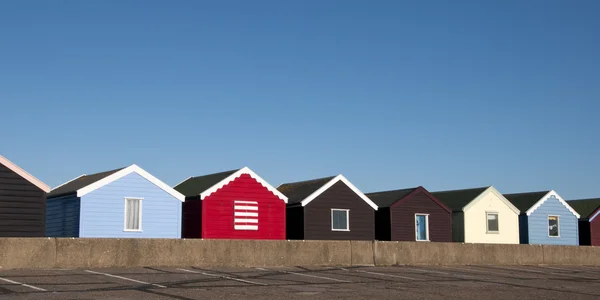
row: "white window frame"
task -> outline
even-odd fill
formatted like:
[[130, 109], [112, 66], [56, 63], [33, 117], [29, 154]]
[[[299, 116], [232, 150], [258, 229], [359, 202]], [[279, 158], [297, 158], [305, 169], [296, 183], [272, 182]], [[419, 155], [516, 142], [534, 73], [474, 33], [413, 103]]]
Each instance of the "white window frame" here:
[[[419, 213], [415, 213], [415, 241], [422, 242], [428, 242], [430, 241], [429, 230], [429, 214]], [[420, 216], [425, 216], [426, 224], [426, 239], [424, 240], [420, 240], [418, 239], [417, 230], [417, 217]]]
[[[486, 227], [486, 234], [499, 234], [500, 225], [499, 222], [499, 215], [501, 215], [497, 212], [491, 211], [486, 211], [485, 217]], [[496, 215], [496, 219], [498, 224], [498, 230], [496, 231], [490, 231], [489, 228], [489, 221], [488, 216], [490, 215]]]
[[[558, 215], [549, 215], [547, 216], [548, 232], [548, 237], [553, 238], [559, 238], [561, 237], [560, 232], [560, 216]], [[557, 225], [558, 235], [556, 236], [552, 236], [550, 235], [549, 222], [550, 217], [556, 217], [557, 219]]]
[[[142, 232], [142, 224], [143, 224], [142, 220], [143, 212], [143, 202], [144, 198], [136, 197], [125, 197], [124, 200], [124, 222], [123, 224], [124, 232]], [[139, 229], [127, 229], [126, 227], [127, 223], [127, 200], [138, 200], [140, 205], [139, 210]]]
[[[331, 230], [334, 231], [350, 231], [349, 222], [349, 209], [342, 209], [332, 208], [331, 211]], [[334, 221], [333, 214], [334, 216], [334, 211], [342, 211], [346, 212], [346, 229], [335, 229], [334, 226]]]

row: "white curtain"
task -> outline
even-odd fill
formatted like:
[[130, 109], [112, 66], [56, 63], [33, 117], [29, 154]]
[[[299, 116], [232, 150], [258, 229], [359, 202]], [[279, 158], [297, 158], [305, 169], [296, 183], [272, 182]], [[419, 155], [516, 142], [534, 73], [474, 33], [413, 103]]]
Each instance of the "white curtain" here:
[[140, 216], [141, 218], [140, 209], [140, 202], [142, 202], [138, 199], [127, 199], [126, 208], [126, 229], [129, 230], [140, 230]]

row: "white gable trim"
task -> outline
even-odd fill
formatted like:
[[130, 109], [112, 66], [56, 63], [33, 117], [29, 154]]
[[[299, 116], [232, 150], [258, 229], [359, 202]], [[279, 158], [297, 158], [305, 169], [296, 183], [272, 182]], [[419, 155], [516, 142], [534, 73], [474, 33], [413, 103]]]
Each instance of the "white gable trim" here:
[[19, 167], [4, 157], [0, 155], [0, 163], [23, 178], [28, 181], [42, 190], [46, 193], [50, 192], [51, 188], [47, 185], [24, 170]]
[[496, 189], [492, 186], [490, 186], [484, 191], [464, 207], [463, 208], [463, 212], [465, 212], [473, 206], [479, 201], [485, 198], [485, 196], [486, 196], [491, 193], [495, 195], [516, 214], [520, 214], [520, 211]]
[[211, 187], [200, 194], [200, 197], [202, 200], [224, 186], [225, 185], [239, 177], [243, 174], [247, 174], [249, 175], [261, 184], [271, 192], [273, 193], [286, 203], [288, 202], [288, 198], [267, 182], [250, 169], [248, 167], [244, 167], [219, 182]]
[[146, 179], [174, 197], [183, 202], [185, 200], [185, 196], [172, 188], [149, 173], [138, 166], [134, 164], [130, 166], [114, 173], [102, 179], [82, 188], [77, 191], [77, 197], [81, 197], [89, 193], [113, 182], [123, 177], [132, 173], [136, 173]]
[[589, 218], [588, 222], [592, 222], [600, 213], [600, 209], [596, 209], [599, 210], [590, 218]]
[[559, 200], [562, 205], [566, 207], [569, 211], [579, 219], [580, 215], [571, 207], [566, 202], [558, 193], [553, 190], [552, 190], [545, 195], [529, 209], [528, 209], [526, 213], [528, 217], [548, 199], [552, 196], [554, 196]]
[[301, 205], [304, 206], [308, 204], [321, 194], [332, 186], [339, 181], [341, 181], [345, 184], [354, 192], [364, 201], [374, 209], [378, 211], [378, 206], [373, 202], [341, 174], [340, 174], [321, 187], [311, 194], [308, 197], [301, 201]]

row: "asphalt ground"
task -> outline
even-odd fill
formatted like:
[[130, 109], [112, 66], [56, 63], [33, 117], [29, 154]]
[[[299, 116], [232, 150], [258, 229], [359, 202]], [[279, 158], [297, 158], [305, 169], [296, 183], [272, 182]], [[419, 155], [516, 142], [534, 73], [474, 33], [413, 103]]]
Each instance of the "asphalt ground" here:
[[359, 267], [337, 268], [320, 267], [254, 268], [209, 268], [187, 267], [85, 269], [69, 270], [63, 269], [41, 270], [12, 270], [0, 271], [0, 299], [142, 299], [146, 300], [159, 299], [326, 299], [539, 299], [600, 299], [600, 267], [550, 266], [398, 266], [394, 267]]

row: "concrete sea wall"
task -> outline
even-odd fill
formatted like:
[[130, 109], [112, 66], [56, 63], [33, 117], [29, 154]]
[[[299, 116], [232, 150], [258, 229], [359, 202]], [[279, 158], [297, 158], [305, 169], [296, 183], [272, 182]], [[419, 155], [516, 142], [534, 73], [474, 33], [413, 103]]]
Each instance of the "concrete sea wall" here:
[[559, 265], [581, 265], [600, 266], [600, 247], [521, 245], [402, 242], [358, 241], [275, 241], [229, 240], [173, 239], [92, 239], [80, 238], [1, 238], [0, 243], [0, 269], [88, 268], [156, 266], [203, 266], [208, 267], [231, 266], [245, 267], [260, 266], [345, 266], [368, 265], [386, 266], [393, 265], [534, 265], [538, 264]]

